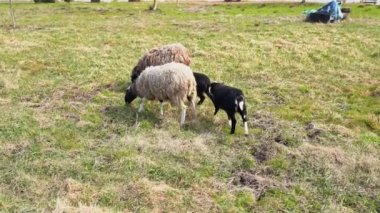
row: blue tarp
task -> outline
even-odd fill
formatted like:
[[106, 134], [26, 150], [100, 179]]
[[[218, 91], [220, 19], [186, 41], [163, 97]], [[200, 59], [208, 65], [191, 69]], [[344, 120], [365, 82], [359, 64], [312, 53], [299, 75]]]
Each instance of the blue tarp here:
[[343, 15], [341, 11], [340, 6], [336, 0], [333, 0], [322, 7], [315, 12], [317, 13], [326, 15], [330, 15], [330, 21], [334, 21], [341, 20], [343, 17]]
[[316, 14], [326, 16], [327, 20], [329, 16], [329, 21], [333, 22], [337, 21], [341, 21], [339, 20], [343, 19], [343, 13], [341, 12], [340, 3], [340, 1], [338, 4], [337, 0], [332, 0], [332, 1], [324, 5], [324, 6], [317, 10], [311, 10], [305, 11], [303, 12], [309, 15], [312, 14]]

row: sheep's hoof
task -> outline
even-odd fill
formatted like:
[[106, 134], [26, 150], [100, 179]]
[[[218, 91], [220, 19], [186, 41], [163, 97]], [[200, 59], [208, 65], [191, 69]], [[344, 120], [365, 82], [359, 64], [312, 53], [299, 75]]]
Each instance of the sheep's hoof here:
[[138, 128], [140, 123], [139, 123], [137, 120], [133, 126], [134, 128]]

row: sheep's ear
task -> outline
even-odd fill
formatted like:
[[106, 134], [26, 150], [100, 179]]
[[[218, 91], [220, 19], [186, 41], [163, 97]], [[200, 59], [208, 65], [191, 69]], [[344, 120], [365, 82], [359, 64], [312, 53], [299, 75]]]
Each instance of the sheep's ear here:
[[209, 86], [208, 89], [208, 93], [212, 98], [213, 96], [211, 89], [211, 86]]

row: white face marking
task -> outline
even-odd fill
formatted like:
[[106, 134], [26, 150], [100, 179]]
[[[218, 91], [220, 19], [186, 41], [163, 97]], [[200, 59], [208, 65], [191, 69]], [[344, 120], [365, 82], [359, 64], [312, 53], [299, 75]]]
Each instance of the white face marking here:
[[130, 90], [131, 86], [128, 86], [127, 90]]
[[230, 120], [228, 120], [229, 125], [231, 128], [232, 124], [232, 121]]
[[244, 102], [242, 101], [239, 102], [239, 107], [242, 112], [244, 107]]

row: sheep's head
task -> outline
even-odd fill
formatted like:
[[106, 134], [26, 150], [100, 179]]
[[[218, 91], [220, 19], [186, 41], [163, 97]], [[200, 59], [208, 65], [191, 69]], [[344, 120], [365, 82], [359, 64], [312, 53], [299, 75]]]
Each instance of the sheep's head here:
[[135, 66], [132, 71], [131, 80], [133, 82], [136, 80], [140, 73], [138, 69], [139, 69], [138, 66]]
[[127, 88], [125, 96], [125, 100], [126, 104], [130, 104], [135, 98], [136, 100], [137, 95], [134, 87], [134, 84], [133, 84]]
[[222, 84], [217, 82], [213, 82], [209, 85], [207, 93], [207, 94], [210, 96], [211, 100], [214, 95], [215, 90]]

